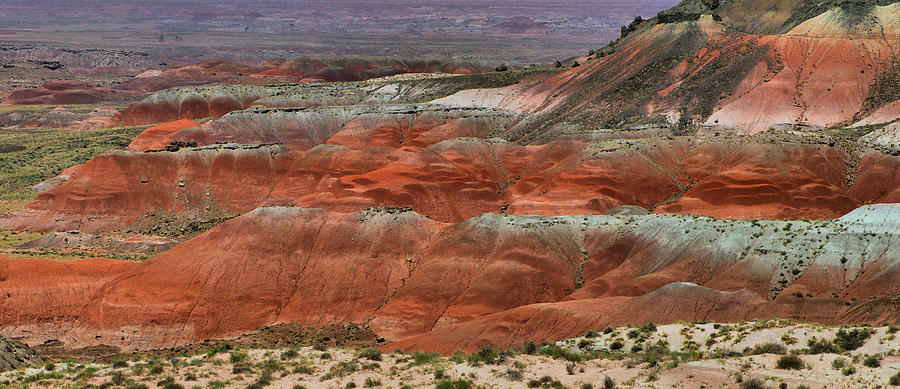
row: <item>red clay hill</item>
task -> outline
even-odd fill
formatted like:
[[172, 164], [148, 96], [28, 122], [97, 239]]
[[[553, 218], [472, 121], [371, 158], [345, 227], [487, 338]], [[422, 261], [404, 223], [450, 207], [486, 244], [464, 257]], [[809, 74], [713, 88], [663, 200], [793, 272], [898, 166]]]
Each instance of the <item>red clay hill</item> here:
[[[55, 338], [71, 345], [107, 344], [131, 348], [164, 347], [211, 338], [231, 336], [273, 323], [292, 322], [315, 327], [342, 322], [362, 323], [394, 343], [385, 346], [451, 352], [456, 349], [471, 351], [485, 344], [504, 347], [521, 345], [525, 341], [565, 338], [607, 325], [650, 321], [699, 320], [733, 321], [769, 317], [784, 317], [828, 323], [899, 319], [890, 304], [876, 305], [896, 291], [899, 210], [896, 205], [867, 206], [829, 224], [801, 221], [731, 221], [675, 215], [641, 215], [548, 217], [484, 214], [456, 224], [442, 223], [401, 208], [375, 208], [349, 214], [291, 207], [262, 207], [227, 222], [144, 263], [97, 259], [66, 262], [0, 258], [0, 320], [3, 334], [36, 343]], [[808, 293], [811, 297], [796, 297], [794, 292]], [[864, 253], [855, 249], [859, 244], [868, 248]]]
[[900, 157], [883, 151], [854, 151], [801, 137], [709, 137], [602, 141], [560, 140], [541, 145], [525, 146], [487, 137], [499, 130], [490, 124], [503, 122], [487, 114], [426, 109], [374, 114], [339, 107], [297, 111], [271, 110], [238, 113], [198, 126], [187, 120], [149, 129], [132, 143], [130, 149], [156, 148], [149, 152], [118, 151], [105, 154], [91, 160], [63, 184], [39, 195], [23, 210], [0, 220], [4, 228], [55, 231], [74, 229], [96, 231], [142, 228], [161, 222], [180, 223], [244, 213], [262, 205], [291, 205], [352, 212], [375, 206], [405, 206], [441, 222], [460, 222], [483, 213], [554, 215], [600, 214], [620, 205], [635, 205], [657, 212], [672, 212], [741, 219], [774, 218], [828, 219], [838, 217], [863, 204], [896, 202], [900, 193]]
[[690, 129], [700, 125], [703, 133], [731, 131], [748, 135], [773, 128], [815, 130], [841, 125], [886, 123], [900, 118], [897, 88], [900, 61], [894, 49], [900, 41], [900, 4], [887, 1], [865, 2], [808, 2], [796, 0], [770, 0], [761, 5], [757, 0], [713, 1], [687, 1], [648, 20], [638, 20], [623, 29], [623, 37], [605, 47], [596, 50], [577, 67], [550, 77], [539, 77], [499, 90], [467, 90], [443, 100], [448, 105], [481, 107], [526, 112], [542, 118], [516, 127], [517, 140], [545, 142], [574, 127], [581, 129], [635, 127], [664, 124]]

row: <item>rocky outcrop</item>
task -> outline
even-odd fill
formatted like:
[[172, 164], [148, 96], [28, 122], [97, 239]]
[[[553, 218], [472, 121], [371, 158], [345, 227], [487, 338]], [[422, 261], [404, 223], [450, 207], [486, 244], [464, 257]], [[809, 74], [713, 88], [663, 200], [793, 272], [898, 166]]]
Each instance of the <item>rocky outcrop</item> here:
[[0, 336], [0, 372], [36, 365], [43, 361], [40, 357], [25, 346], [5, 339]]

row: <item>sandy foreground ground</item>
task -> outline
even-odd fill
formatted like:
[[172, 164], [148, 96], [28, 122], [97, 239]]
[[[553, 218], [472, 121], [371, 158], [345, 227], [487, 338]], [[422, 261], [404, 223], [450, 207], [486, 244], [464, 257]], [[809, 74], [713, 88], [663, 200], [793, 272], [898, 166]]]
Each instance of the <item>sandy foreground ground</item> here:
[[[893, 375], [900, 384], [900, 341], [896, 337], [897, 327], [848, 327], [850, 342], [841, 342], [836, 328], [779, 321], [766, 321], [736, 324], [694, 323], [607, 329], [573, 339], [541, 345], [516, 351], [484, 350], [476, 354], [446, 356], [424, 353], [383, 352], [372, 349], [302, 345], [281, 349], [249, 348], [231, 348], [226, 344], [189, 354], [167, 354], [158, 352], [132, 355], [108, 363], [90, 363], [74, 360], [49, 361], [45, 366], [0, 373], [0, 388], [41, 387], [52, 388], [107, 387], [142, 388], [351, 388], [355, 387], [412, 388], [524, 388], [528, 387], [573, 388], [602, 388], [609, 381], [617, 388], [888, 388]], [[831, 346], [824, 353], [810, 354], [809, 341], [813, 338]], [[803, 362], [790, 368], [779, 366], [779, 360], [793, 353]]]

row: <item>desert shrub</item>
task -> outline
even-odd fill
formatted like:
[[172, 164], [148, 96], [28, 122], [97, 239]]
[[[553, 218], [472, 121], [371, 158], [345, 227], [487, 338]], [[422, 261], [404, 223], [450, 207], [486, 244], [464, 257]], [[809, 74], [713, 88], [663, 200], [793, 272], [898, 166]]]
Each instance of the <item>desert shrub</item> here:
[[745, 352], [746, 355], [772, 354], [777, 354], [782, 355], [787, 352], [786, 347], [778, 343], [762, 343], [764, 344], [759, 344]]
[[604, 328], [603, 333], [604, 334], [608, 334], [613, 332], [615, 330], [611, 327], [608, 326]]
[[521, 381], [523, 377], [523, 375], [521, 371], [514, 369], [509, 368], [506, 372], [506, 376], [511, 380], [516, 381]]
[[240, 362], [233, 365], [232, 372], [234, 374], [251, 373], [253, 370], [249, 363], [244, 362]]
[[615, 389], [616, 385], [615, 380], [608, 376], [605, 376], [604, 380], [603, 381], [603, 388], [606, 389]]
[[834, 342], [841, 349], [849, 351], [855, 350], [863, 345], [868, 338], [872, 335], [872, 329], [868, 328], [863, 328], [861, 329], [857, 328], [849, 330], [842, 328], [837, 333]]
[[881, 366], [881, 362], [879, 358], [878, 357], [873, 355], [869, 355], [864, 359], [863, 364], [864, 366], [872, 368], [876, 368]]
[[533, 388], [566, 388], [560, 381], [549, 376], [544, 376], [539, 379], [530, 380], [527, 385], [528, 387]]
[[208, 358], [212, 357], [219, 353], [227, 351], [231, 351], [234, 349], [234, 345], [228, 342], [221, 343], [217, 343], [206, 349], [202, 352]]
[[231, 354], [229, 359], [231, 363], [236, 363], [241, 362], [247, 359], [248, 355], [246, 352], [238, 351], [233, 351]]
[[573, 363], [567, 363], [565, 367], [568, 375], [574, 375], [576, 371], [576, 365]]
[[273, 359], [268, 359], [263, 363], [263, 367], [268, 370], [273, 371], [279, 371], [284, 370], [284, 366], [283, 365], [280, 361]]
[[563, 359], [572, 362], [578, 362], [582, 361], [583, 357], [581, 354], [574, 353], [565, 348], [559, 346], [555, 344], [547, 344], [540, 349], [540, 354], [551, 357], [555, 359]]
[[900, 386], [900, 372], [897, 373], [889, 378], [889, 384], [893, 386]]
[[739, 386], [742, 389], [765, 389], [765, 384], [763, 380], [759, 378], [754, 377], [747, 380], [742, 381]]
[[435, 387], [437, 389], [468, 389], [473, 387], [472, 381], [463, 378], [459, 378], [454, 380], [449, 379], [445, 379], [438, 382]]
[[120, 386], [123, 385], [126, 381], [126, 377], [124, 373], [120, 371], [116, 371], [111, 374], [110, 373], [111, 381], [114, 385]]
[[410, 356], [412, 360], [409, 363], [410, 366], [417, 366], [431, 363], [435, 361], [439, 358], [439, 354], [435, 353], [430, 353], [417, 351], [411, 353]]
[[318, 342], [313, 344], [313, 349], [317, 351], [325, 351], [327, 350], [327, 346], [325, 344]]
[[467, 360], [470, 364], [475, 365], [480, 364], [478, 363], [492, 364], [496, 363], [499, 355], [499, 353], [489, 346], [485, 345], [476, 353], [469, 355]]
[[[22, 383], [27, 384], [36, 382], [40, 382], [44, 380], [57, 379], [62, 379], [66, 377], [60, 372], [38, 372], [38, 373], [25, 377], [22, 381]], [[0, 381], [4, 385], [7, 383], [4, 381]]]
[[304, 363], [294, 367], [292, 372], [295, 374], [312, 374], [316, 371], [315, 367], [309, 364]]
[[261, 375], [257, 379], [254, 383], [251, 384], [246, 388], [251, 389], [258, 389], [263, 388], [271, 384], [273, 379], [272, 370], [268, 369], [264, 369]]
[[842, 375], [848, 376], [852, 375], [856, 373], [856, 371], [855, 367], [851, 366], [848, 366], [841, 370]]
[[624, 347], [624, 343], [623, 342], [619, 340], [614, 340], [609, 346], [610, 350], [617, 351], [615, 350], [620, 350]]
[[804, 368], [805, 364], [801, 358], [795, 355], [784, 355], [777, 360], [776, 365], [777, 369], [782, 369], [799, 370]]
[[825, 340], [820, 340], [814, 337], [809, 339], [807, 344], [809, 353], [811, 354], [834, 353], [839, 353], [840, 351], [838, 347], [832, 342]]
[[381, 386], [382, 384], [381, 380], [377, 378], [370, 377], [365, 379], [364, 386], [368, 388], [369, 387], [374, 387]]
[[128, 365], [127, 361], [123, 360], [118, 360], [114, 362], [113, 361], [112, 367], [115, 368], [123, 368], [128, 367]]
[[157, 386], [163, 389], [184, 389], [184, 388], [181, 384], [176, 383], [173, 377], [169, 376], [162, 380], [158, 382], [157, 381]]
[[594, 338], [598, 336], [599, 336], [599, 334], [598, 332], [593, 330], [588, 330], [584, 335], [585, 338]]
[[832, 361], [832, 368], [835, 370], [839, 370], [847, 366], [847, 361], [843, 358], [837, 358]]
[[578, 343], [578, 348], [581, 349], [585, 349], [589, 347], [592, 344], [591, 341], [590, 341], [586, 339], [581, 339]]
[[368, 359], [374, 361], [382, 361], [382, 355], [381, 351], [376, 348], [366, 348], [361, 350], [359, 354], [360, 358]]
[[351, 373], [358, 371], [359, 367], [358, 363], [351, 361], [349, 362], [343, 361], [334, 365], [330, 368], [328, 373], [321, 378], [325, 379], [325, 380], [337, 377], [342, 377]]
[[627, 332], [627, 337], [630, 339], [634, 339], [638, 337], [639, 336], [639, 332], [637, 330], [633, 329], [632, 329]]
[[279, 357], [283, 360], [291, 360], [297, 358], [299, 354], [296, 350], [292, 349], [289, 349], [280, 354], [282, 355]]

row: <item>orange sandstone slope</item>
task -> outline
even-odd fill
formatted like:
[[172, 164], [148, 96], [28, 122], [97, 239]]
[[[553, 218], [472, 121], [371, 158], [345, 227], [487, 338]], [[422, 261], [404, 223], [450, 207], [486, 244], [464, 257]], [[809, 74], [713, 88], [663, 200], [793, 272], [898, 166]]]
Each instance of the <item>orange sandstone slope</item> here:
[[[484, 344], [507, 346], [576, 335], [590, 328], [628, 322], [690, 320], [741, 320], [759, 317], [786, 317], [830, 323], [844, 322], [845, 314], [866, 303], [856, 298], [882, 298], [900, 292], [891, 280], [897, 276], [899, 211], [896, 205], [865, 206], [831, 223], [799, 221], [732, 221], [674, 215], [542, 217], [484, 214], [457, 224], [441, 223], [401, 208], [374, 208], [350, 214], [290, 207], [263, 207], [226, 222], [143, 263], [94, 260], [62, 263], [0, 258], [0, 332], [33, 343], [56, 338], [70, 345], [110, 344], [130, 348], [165, 347], [211, 338], [232, 336], [263, 326], [286, 321], [314, 326], [348, 321], [365, 324], [396, 344], [389, 347], [419, 348], [448, 352], [458, 348], [470, 351]], [[884, 308], [866, 311], [865, 318], [897, 319], [895, 309]], [[812, 298], [795, 298], [795, 292], [811, 293]], [[854, 249], [865, 244], [866, 252]]]

